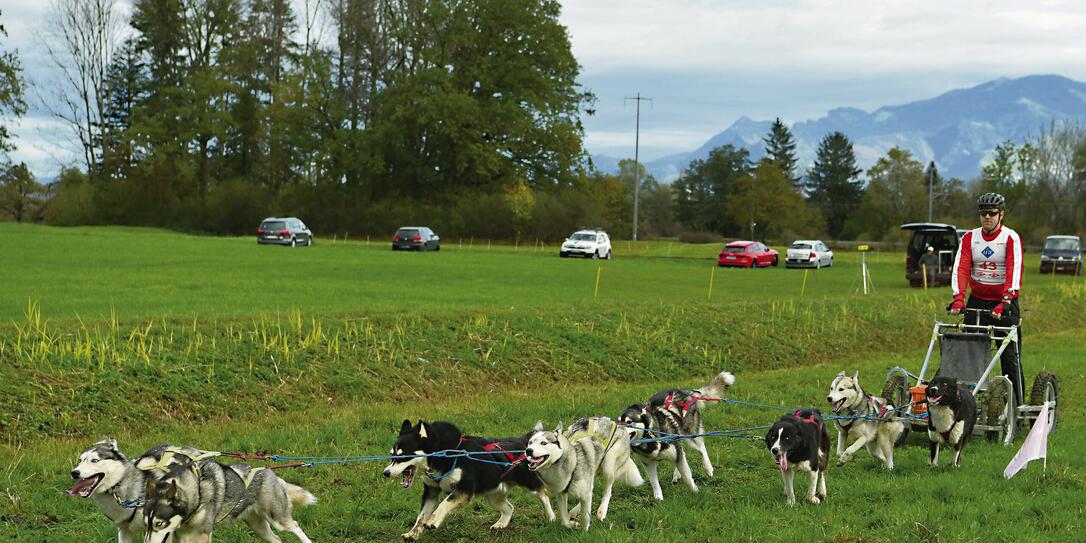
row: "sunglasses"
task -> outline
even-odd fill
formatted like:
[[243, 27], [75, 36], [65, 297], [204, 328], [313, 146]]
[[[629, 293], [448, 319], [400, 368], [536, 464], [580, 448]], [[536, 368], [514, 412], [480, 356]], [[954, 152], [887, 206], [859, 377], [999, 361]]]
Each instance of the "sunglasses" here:
[[980, 215], [986, 217], [992, 217], [997, 216], [1002, 212], [998, 210], [982, 210], [984, 211], [980, 211]]

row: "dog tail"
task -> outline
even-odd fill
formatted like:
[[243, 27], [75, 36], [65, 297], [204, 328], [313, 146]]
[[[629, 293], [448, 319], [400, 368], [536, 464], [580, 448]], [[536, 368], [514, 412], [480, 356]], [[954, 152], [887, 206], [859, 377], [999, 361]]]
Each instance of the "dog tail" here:
[[317, 499], [313, 494], [301, 487], [290, 483], [286, 483], [287, 495], [291, 502], [295, 506], [301, 506], [312, 505], [316, 503]]
[[735, 376], [728, 371], [722, 371], [713, 378], [706, 387], [702, 389], [702, 392], [711, 397], [718, 398], [723, 398], [725, 393], [735, 382]]
[[643, 484], [644, 480], [639, 469], [632, 458], [628, 458], [625, 464], [619, 469], [621, 470], [616, 479], [619, 482], [630, 487], [637, 487]]

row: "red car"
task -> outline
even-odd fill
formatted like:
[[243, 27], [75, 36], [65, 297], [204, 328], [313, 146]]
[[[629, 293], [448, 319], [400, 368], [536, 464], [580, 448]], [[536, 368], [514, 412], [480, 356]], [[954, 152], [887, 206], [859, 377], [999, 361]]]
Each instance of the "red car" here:
[[779, 255], [777, 251], [769, 248], [760, 242], [744, 241], [735, 241], [726, 245], [719, 255], [718, 264], [721, 267], [729, 266], [754, 268], [778, 265]]

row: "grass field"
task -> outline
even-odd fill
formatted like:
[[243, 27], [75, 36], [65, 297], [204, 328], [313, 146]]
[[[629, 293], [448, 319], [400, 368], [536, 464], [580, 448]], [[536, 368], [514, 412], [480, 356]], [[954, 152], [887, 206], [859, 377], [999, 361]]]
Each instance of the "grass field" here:
[[[737, 373], [734, 399], [785, 406], [822, 405], [829, 381], [841, 369], [858, 369], [871, 392], [880, 389], [884, 372], [895, 364], [918, 369], [933, 320], [948, 298], [946, 290], [927, 292], [905, 288], [898, 255], [871, 255], [877, 294], [855, 295], [856, 255], [839, 253], [837, 267], [810, 274], [801, 298], [802, 270], [716, 270], [712, 300], [707, 291], [717, 246], [646, 244], [608, 262], [562, 260], [545, 250], [448, 245], [438, 254], [393, 253], [375, 242], [321, 243], [309, 250], [257, 246], [248, 238], [203, 238], [151, 230], [104, 228], [60, 229], [0, 224], [6, 255], [0, 268], [9, 280], [0, 304], [0, 377], [0, 458], [0, 540], [65, 542], [114, 540], [115, 534], [90, 503], [64, 495], [75, 458], [88, 443], [110, 434], [132, 455], [161, 442], [193, 444], [208, 449], [305, 455], [380, 454], [387, 451], [402, 418], [445, 419], [477, 434], [504, 435], [524, 433], [539, 418], [550, 424], [592, 414], [611, 415], [667, 386], [697, 386], [722, 368]], [[1049, 368], [1061, 378], [1061, 428], [1052, 436], [1046, 477], [1036, 463], [1009, 482], [1000, 473], [1015, 451], [981, 439], [970, 444], [962, 469], [928, 469], [924, 436], [914, 436], [897, 454], [897, 471], [888, 474], [864, 452], [852, 464], [829, 471], [829, 504], [785, 507], [776, 466], [758, 439], [718, 438], [708, 445], [718, 476], [710, 481], [695, 464], [699, 495], [665, 483], [665, 502], [653, 503], [648, 487], [617, 490], [609, 518], [584, 535], [544, 523], [538, 503], [517, 491], [512, 528], [492, 534], [485, 528], [497, 517], [483, 501], [452, 516], [442, 531], [424, 534], [424, 541], [641, 541], [660, 538], [699, 541], [1075, 541], [1083, 539], [1081, 435], [1086, 284], [1081, 278], [1036, 276], [1036, 255], [1026, 263], [1026, 374]], [[296, 515], [314, 541], [394, 541], [414, 523], [419, 492], [383, 478], [381, 462], [283, 471], [283, 477], [307, 487], [322, 501]], [[711, 407], [705, 417], [710, 430], [770, 424], [778, 413], [741, 406]], [[233, 526], [216, 531], [216, 541], [253, 542], [247, 531]], [[599, 301], [593, 297], [596, 273], [602, 266]]]

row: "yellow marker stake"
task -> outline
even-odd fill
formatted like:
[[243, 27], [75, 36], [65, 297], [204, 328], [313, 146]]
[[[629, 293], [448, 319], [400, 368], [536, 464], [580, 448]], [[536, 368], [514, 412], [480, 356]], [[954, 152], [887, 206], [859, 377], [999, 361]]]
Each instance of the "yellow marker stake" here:
[[598, 299], [600, 280], [602, 270], [602, 266], [599, 266], [597, 270], [595, 289], [595, 293], [594, 295], [595, 299]]
[[801, 297], [803, 296], [805, 292], [805, 288], [807, 280], [809, 270], [805, 268], [804, 272], [803, 281], [801, 288]]
[[925, 291], [928, 289], [928, 284], [926, 270], [926, 264], [921, 264], [922, 271], [923, 275], [923, 284]]
[[714, 282], [715, 276], [715, 271], [717, 267], [715, 264], [712, 268], [711, 275], [708, 292], [707, 300], [711, 300]]

